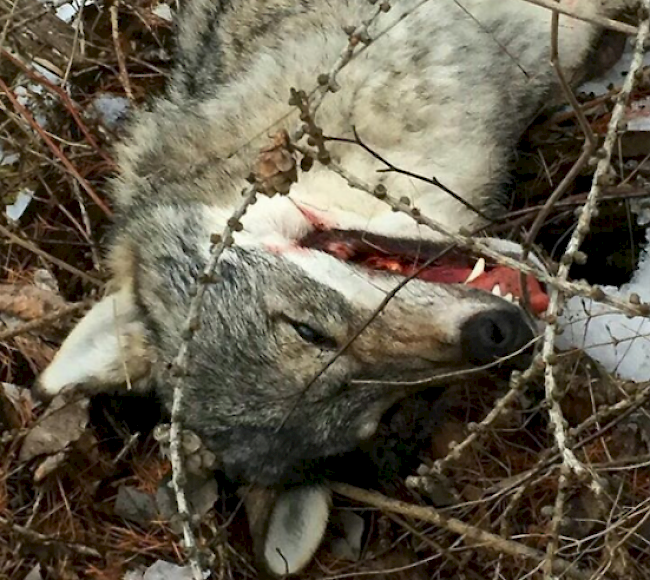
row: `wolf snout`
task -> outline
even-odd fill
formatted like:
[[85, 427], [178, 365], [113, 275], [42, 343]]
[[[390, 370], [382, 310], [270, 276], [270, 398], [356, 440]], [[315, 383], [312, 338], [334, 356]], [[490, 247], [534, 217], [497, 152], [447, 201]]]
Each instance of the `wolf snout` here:
[[464, 355], [472, 364], [483, 365], [492, 363], [502, 358], [509, 357], [509, 363], [517, 368], [526, 368], [531, 361], [532, 343], [535, 335], [524, 312], [518, 309], [500, 309], [476, 314], [464, 323], [461, 329], [461, 343]]

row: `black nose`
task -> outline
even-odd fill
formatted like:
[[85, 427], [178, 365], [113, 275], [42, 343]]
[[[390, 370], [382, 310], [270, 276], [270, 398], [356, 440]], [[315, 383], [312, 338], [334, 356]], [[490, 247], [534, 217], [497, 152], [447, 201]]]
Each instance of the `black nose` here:
[[461, 329], [461, 344], [464, 356], [469, 362], [478, 365], [489, 364], [500, 358], [519, 353], [507, 361], [516, 368], [526, 368], [530, 362], [532, 354], [532, 341], [534, 337], [533, 330], [525, 318], [523, 312], [518, 309], [500, 309], [478, 314], [469, 319]]

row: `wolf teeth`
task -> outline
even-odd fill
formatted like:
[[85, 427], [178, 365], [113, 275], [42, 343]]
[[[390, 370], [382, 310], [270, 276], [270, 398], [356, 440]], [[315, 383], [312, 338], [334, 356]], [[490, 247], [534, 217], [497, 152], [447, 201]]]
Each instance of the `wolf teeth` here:
[[479, 258], [476, 262], [471, 272], [467, 278], [464, 283], [467, 284], [475, 280], [485, 272], [486, 263], [484, 258]]
[[492, 289], [492, 294], [498, 297], [502, 297], [501, 289], [499, 284], [496, 284]]
[[510, 302], [514, 302], [514, 298], [512, 293], [508, 293], [503, 296], [503, 298], [506, 300]]

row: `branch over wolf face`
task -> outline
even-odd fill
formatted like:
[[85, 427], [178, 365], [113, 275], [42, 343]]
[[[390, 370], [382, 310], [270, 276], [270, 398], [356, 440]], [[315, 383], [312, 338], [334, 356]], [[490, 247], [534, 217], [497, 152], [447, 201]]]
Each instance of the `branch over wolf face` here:
[[[279, 574], [298, 571], [310, 558], [322, 536], [328, 513], [328, 493], [314, 483], [319, 460], [348, 452], [373, 436], [384, 412], [415, 389], [407, 384], [511, 358], [522, 365], [534, 336], [532, 318], [513, 300], [522, 294], [518, 276], [457, 249], [445, 254], [446, 240], [359, 191], [325, 167], [318, 166], [300, 176], [287, 197], [262, 198], [247, 212], [234, 246], [225, 252], [203, 302], [200, 328], [191, 344], [191, 367], [184, 379], [184, 426], [200, 435], [231, 479], [281, 490], [265, 525], [259, 551], [267, 570]], [[114, 183], [114, 201], [118, 214], [109, 251], [113, 290], [75, 328], [37, 384], [40, 392], [49, 397], [70, 386], [92, 392], [123, 389], [125, 384], [156, 389], [167, 406], [171, 405], [169, 366], [180, 346], [192, 285], [209, 257], [211, 232], [221, 232], [237, 205], [253, 160], [272, 132], [294, 126], [298, 120], [287, 103], [291, 88], [309, 89], [319, 73], [330, 70], [349, 40], [343, 28], [366, 21], [376, 9], [366, 0], [190, 0], [179, 20], [177, 62], [166, 94], [136, 116], [129, 136], [119, 148], [120, 174]], [[369, 29], [376, 41], [339, 73], [340, 91], [327, 96], [314, 119], [327, 135], [351, 138], [354, 128], [368, 146], [402, 168], [437, 179], [484, 212], [496, 212], [516, 139], [557, 88], [549, 62], [551, 12], [520, 0], [396, 1]], [[452, 230], [481, 225], [480, 216], [435, 186], [395, 173], [377, 173], [382, 164], [361, 148], [344, 142], [329, 142], [330, 155], [358, 177], [408, 199], [425, 214]], [[586, 22], [562, 16], [560, 28], [560, 58], [566, 73], [577, 79], [598, 30]], [[624, 0], [565, 0], [583, 13], [611, 14], [623, 7]], [[403, 278], [434, 256], [442, 256], [401, 288], [374, 319], [372, 314]], [[356, 340], [323, 371], [325, 364], [370, 320]], [[492, 241], [507, 253], [518, 254], [516, 244]], [[542, 293], [533, 279], [528, 292]]]

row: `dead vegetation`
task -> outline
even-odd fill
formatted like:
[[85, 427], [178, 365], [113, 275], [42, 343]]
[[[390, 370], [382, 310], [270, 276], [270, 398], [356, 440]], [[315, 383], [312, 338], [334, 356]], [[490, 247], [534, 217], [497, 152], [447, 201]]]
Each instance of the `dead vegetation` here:
[[[27, 391], [79, 314], [97, 297], [106, 278], [101, 259], [101, 243], [112, 218], [105, 185], [115, 169], [111, 149], [122, 125], [106, 111], [109, 96], [139, 106], [161, 89], [170, 63], [171, 29], [165, 5], [139, 0], [109, 4], [85, 4], [70, 25], [41, 2], [0, 0], [0, 176], [3, 210], [0, 227], [4, 281], [0, 286], [0, 381], [0, 577], [116, 579], [159, 560], [186, 564], [178, 518], [160, 506], [175, 499], [160, 497], [172, 472], [169, 460], [162, 458], [151, 430], [159, 417], [153, 401], [59, 401], [59, 408], [47, 410], [32, 400]], [[353, 577], [505, 579], [562, 577], [584, 579], [650, 577], [650, 446], [649, 385], [624, 381], [608, 373], [581, 352], [551, 354], [557, 390], [552, 394], [569, 444], [558, 450], [557, 427], [550, 424], [541, 359], [527, 374], [499, 387], [477, 381], [460, 389], [447, 423], [433, 441], [418, 473], [383, 490], [368, 492], [335, 483], [338, 499], [331, 534], [304, 578], [342, 578]], [[594, 284], [621, 284], [633, 272], [646, 233], [631, 211], [631, 203], [650, 196], [649, 132], [636, 131], [618, 136], [608, 179], [582, 249], [590, 259], [573, 265], [571, 275]], [[562, 108], [532, 126], [519, 150], [509, 214], [490, 228], [501, 235], [524, 240], [547, 199], [581, 155], [584, 139], [576, 113]], [[221, 480], [217, 487], [192, 498], [212, 498], [195, 528], [199, 550], [216, 578], [256, 578], [239, 498]], [[536, 240], [550, 256], [559, 259], [588, 195], [594, 167], [586, 163], [571, 179], [562, 198], [544, 213]], [[584, 118], [598, 140], [606, 133], [620, 84], [615, 84], [607, 94], [580, 96]], [[631, 97], [641, 104], [650, 96], [650, 80], [643, 70]], [[29, 201], [14, 221], [4, 215], [4, 207]], [[584, 471], [567, 469], [567, 448]]]

